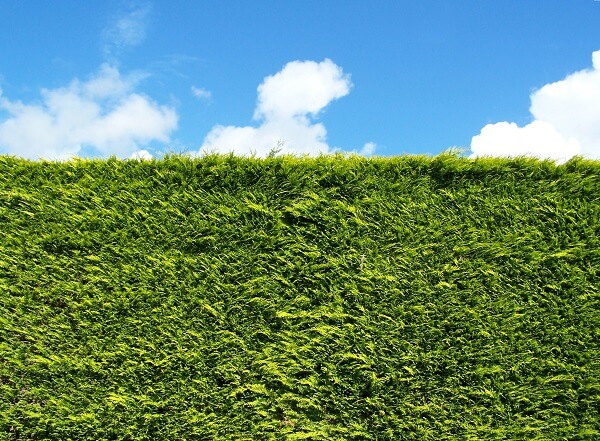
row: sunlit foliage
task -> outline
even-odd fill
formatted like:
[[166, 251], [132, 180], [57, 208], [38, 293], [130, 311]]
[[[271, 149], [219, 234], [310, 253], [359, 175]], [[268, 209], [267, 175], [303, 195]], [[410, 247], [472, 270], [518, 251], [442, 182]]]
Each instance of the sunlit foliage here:
[[276, 439], [299, 440], [600, 439], [600, 163], [576, 158], [562, 165], [530, 158], [468, 160], [452, 154], [429, 157], [368, 158], [338, 155], [315, 158], [272, 155], [264, 159], [214, 155], [194, 159], [178, 155], [150, 161], [74, 160], [67, 162], [33, 162], [0, 156], [0, 440], [263, 440]]

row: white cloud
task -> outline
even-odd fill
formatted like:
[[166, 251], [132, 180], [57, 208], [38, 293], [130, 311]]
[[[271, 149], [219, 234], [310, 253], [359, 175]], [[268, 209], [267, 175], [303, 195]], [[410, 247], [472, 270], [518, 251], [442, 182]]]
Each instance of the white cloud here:
[[565, 139], [549, 122], [537, 120], [521, 128], [515, 123], [502, 122], [494, 124], [489, 124], [484, 127], [479, 135], [472, 138], [471, 150], [476, 153], [475, 156], [484, 155], [497, 156], [516, 156], [523, 155], [554, 159], [561, 161], [566, 161], [572, 156], [580, 153], [580, 147], [578, 141], [574, 138]]
[[259, 156], [265, 156], [282, 142], [280, 153], [296, 153], [317, 154], [321, 152], [325, 153], [329, 151], [329, 147], [326, 141], [326, 128], [321, 124], [311, 124], [291, 118], [274, 121], [267, 121], [258, 127], [215, 126], [206, 137], [200, 152], [233, 152], [239, 155], [244, 155], [254, 153]]
[[361, 149], [343, 150], [338, 148], [330, 149], [331, 153], [340, 153], [345, 154], [365, 156], [365, 157], [372, 156], [378, 146], [373, 142], [366, 142]]
[[26, 104], [19, 101], [12, 101], [0, 94], [0, 108], [8, 113], [8, 118], [0, 121], [0, 152], [32, 159], [65, 159], [76, 154], [83, 148], [90, 147], [105, 155], [127, 156], [142, 144], [154, 141], [168, 142], [170, 133], [177, 127], [177, 114], [173, 108], [159, 105], [146, 96], [132, 91], [140, 79], [140, 75], [123, 77], [116, 68], [105, 64], [101, 66], [99, 72], [86, 82], [75, 79], [66, 87], [55, 89], [45, 89], [41, 91], [42, 103]]
[[121, 14], [117, 17], [104, 29], [102, 34], [104, 55], [110, 60], [114, 60], [124, 49], [130, 48], [140, 44], [145, 40], [149, 16], [152, 10], [151, 4], [144, 4], [126, 13]]
[[196, 98], [201, 99], [207, 99], [211, 98], [211, 92], [203, 88], [200, 88], [193, 86], [191, 88], [192, 93]]
[[530, 111], [534, 118], [533, 122], [523, 127], [519, 127], [514, 123], [503, 122], [486, 125], [477, 136], [473, 137], [471, 145], [472, 157], [481, 156], [511, 156], [524, 155], [555, 159], [559, 162], [563, 162], [575, 155], [581, 155], [595, 159], [600, 159], [600, 50], [592, 54], [593, 68], [580, 71], [568, 76], [564, 79], [544, 86], [532, 94]]
[[348, 94], [351, 87], [350, 77], [344, 74], [341, 68], [328, 59], [326, 59], [320, 63], [312, 61], [296, 61], [290, 62], [277, 74], [266, 77], [262, 84], [258, 87], [258, 101], [254, 118], [259, 119], [264, 118], [268, 120], [280, 118], [302, 117], [308, 114], [315, 115], [331, 102]]
[[344, 74], [341, 68], [328, 59], [319, 63], [312, 61], [294, 61], [286, 64], [282, 70], [274, 75], [266, 77], [258, 89], [258, 99], [253, 118], [261, 122], [258, 127], [215, 126], [205, 138], [199, 153], [210, 152], [233, 152], [240, 155], [255, 153], [259, 156], [264, 156], [282, 143], [281, 153], [311, 154], [326, 153], [331, 151], [326, 141], [326, 130], [322, 123], [315, 123], [311, 120], [332, 101], [348, 94], [352, 86], [349, 75]]
[[371, 156], [374, 152], [376, 148], [376, 144], [372, 142], [367, 142], [359, 152], [360, 155], [367, 156]]
[[153, 156], [146, 150], [140, 150], [135, 152], [130, 155], [129, 159], [138, 160], [149, 160], [153, 159]]

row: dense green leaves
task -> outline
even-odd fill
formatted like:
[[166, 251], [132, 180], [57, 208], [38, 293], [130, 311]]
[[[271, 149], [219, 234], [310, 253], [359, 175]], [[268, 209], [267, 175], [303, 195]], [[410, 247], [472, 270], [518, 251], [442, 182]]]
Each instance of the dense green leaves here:
[[0, 440], [336, 439], [351, 440], [534, 439], [598, 439], [600, 435], [600, 163], [576, 158], [563, 165], [528, 158], [468, 160], [446, 153], [437, 157], [360, 158], [338, 155], [315, 158], [273, 157], [262, 159], [212, 155], [197, 159], [171, 155], [159, 161], [78, 160], [65, 163], [33, 162], [0, 156]]

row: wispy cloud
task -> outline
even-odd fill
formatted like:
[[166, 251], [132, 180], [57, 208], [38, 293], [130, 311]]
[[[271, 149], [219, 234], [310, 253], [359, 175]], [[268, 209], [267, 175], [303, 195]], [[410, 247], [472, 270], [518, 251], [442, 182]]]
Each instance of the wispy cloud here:
[[521, 128], [516, 123], [502, 122], [486, 125], [477, 136], [473, 137], [471, 144], [472, 157], [483, 156], [514, 156], [523, 155], [554, 159], [562, 163], [576, 154], [600, 160], [600, 50], [592, 54], [593, 67], [574, 73], [561, 80], [544, 86], [532, 94], [530, 111], [534, 119], [531, 123]]
[[168, 142], [171, 132], [176, 129], [178, 119], [176, 111], [171, 107], [160, 105], [145, 95], [135, 92], [135, 87], [142, 80], [139, 75], [122, 76], [116, 67], [105, 64], [87, 81], [74, 80], [66, 87], [41, 90], [41, 103], [29, 104], [7, 98], [0, 93], [0, 109], [7, 113], [8, 117], [0, 121], [0, 152], [32, 159], [64, 159], [77, 154], [84, 148], [91, 148], [104, 155], [114, 155], [125, 157], [151, 141]]
[[261, 123], [258, 127], [215, 126], [205, 138], [199, 153], [210, 152], [233, 152], [237, 154], [249, 154], [254, 153], [259, 156], [264, 156], [280, 144], [282, 153], [318, 154], [332, 151], [326, 141], [326, 130], [323, 124], [312, 121], [329, 103], [348, 94], [352, 86], [349, 75], [345, 74], [342, 69], [330, 60], [326, 59], [319, 63], [312, 61], [294, 61], [285, 65], [281, 71], [274, 75], [266, 77], [258, 89], [258, 99], [253, 118]]
[[152, 6], [149, 2], [132, 8], [128, 12], [123, 12], [117, 15], [102, 32], [103, 51], [106, 59], [112, 62], [119, 58], [123, 51], [141, 44], [145, 39], [150, 15], [152, 11]]
[[192, 93], [196, 98], [201, 99], [207, 99], [211, 98], [211, 92], [203, 88], [200, 88], [193, 86], [191, 88]]

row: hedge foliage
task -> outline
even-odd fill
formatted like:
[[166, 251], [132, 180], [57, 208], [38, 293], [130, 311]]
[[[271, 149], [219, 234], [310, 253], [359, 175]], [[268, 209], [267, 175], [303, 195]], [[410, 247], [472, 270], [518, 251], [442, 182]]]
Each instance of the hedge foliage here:
[[372, 158], [337, 155], [314, 157], [277, 156], [261, 159], [216, 154], [196, 159], [175, 154], [153, 161], [116, 160], [29, 161], [0, 156], [0, 440], [478, 440], [483, 439], [600, 440], [600, 163], [576, 158], [562, 165], [536, 159], [465, 159], [453, 154]]

